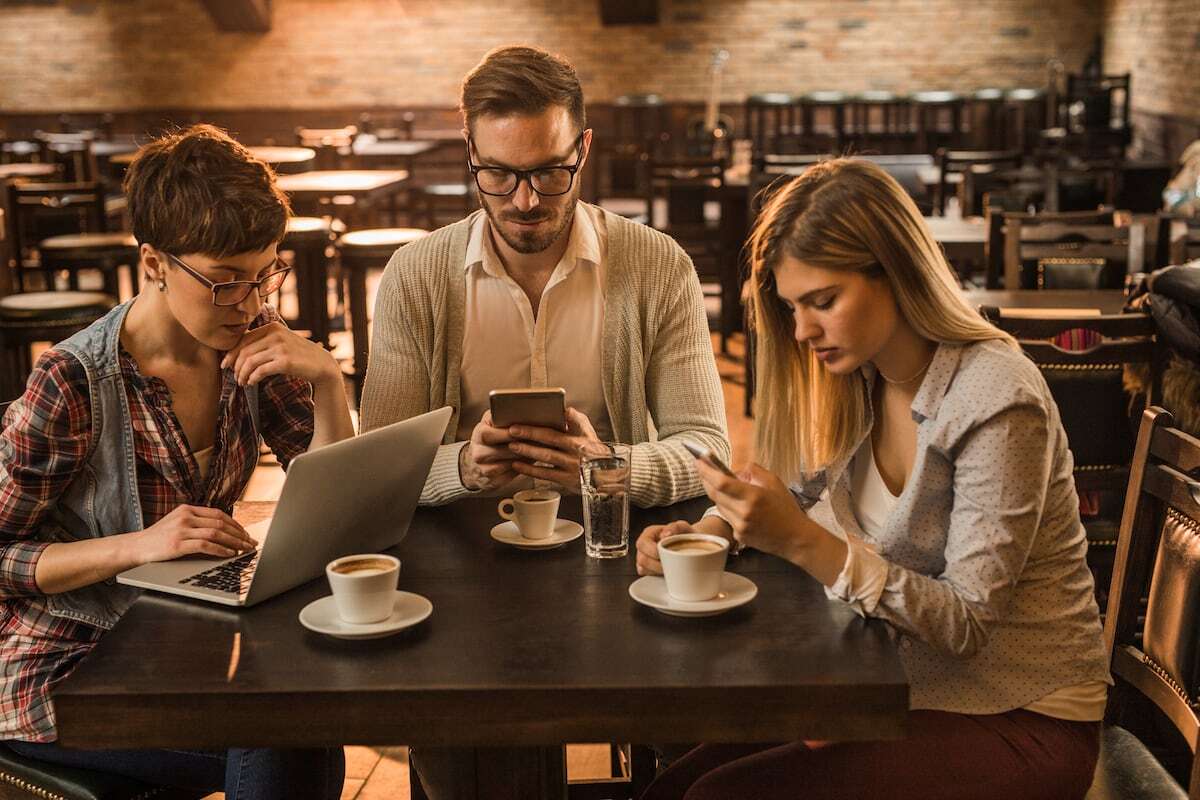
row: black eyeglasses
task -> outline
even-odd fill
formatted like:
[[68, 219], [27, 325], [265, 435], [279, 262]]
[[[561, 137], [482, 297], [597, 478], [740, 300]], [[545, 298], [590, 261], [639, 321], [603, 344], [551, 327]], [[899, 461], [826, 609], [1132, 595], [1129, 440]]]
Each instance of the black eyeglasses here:
[[576, 163], [572, 165], [551, 166], [541, 167], [529, 170], [518, 170], [507, 168], [475, 165], [472, 159], [473, 139], [468, 136], [468, 166], [480, 191], [488, 196], [508, 196], [515, 192], [522, 181], [528, 179], [532, 189], [541, 196], [556, 196], [565, 194], [570, 191], [575, 176], [581, 165], [583, 150], [584, 133], [581, 132], [574, 146], [577, 156]]
[[273, 265], [280, 268], [255, 281], [243, 281], [213, 282], [177, 257], [163, 251], [166, 256], [184, 271], [212, 291], [214, 305], [220, 307], [235, 306], [243, 302], [256, 287], [260, 297], [265, 298], [278, 291], [292, 268], [284, 265], [283, 261], [277, 257]]

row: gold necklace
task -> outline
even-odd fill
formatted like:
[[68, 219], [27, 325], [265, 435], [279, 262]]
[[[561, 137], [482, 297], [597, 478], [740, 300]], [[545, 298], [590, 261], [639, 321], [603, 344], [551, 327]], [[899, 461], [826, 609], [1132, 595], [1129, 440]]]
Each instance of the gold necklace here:
[[900, 380], [889, 379], [881, 370], [877, 368], [878, 375], [886, 382], [895, 385], [902, 385], [910, 383], [925, 373], [931, 364], [934, 357], [933, 355], [917, 372], [908, 379]]

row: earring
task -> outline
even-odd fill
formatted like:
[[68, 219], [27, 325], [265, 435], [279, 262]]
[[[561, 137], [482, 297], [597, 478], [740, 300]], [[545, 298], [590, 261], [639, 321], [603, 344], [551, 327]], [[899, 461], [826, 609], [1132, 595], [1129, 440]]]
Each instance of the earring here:
[[157, 282], [157, 287], [160, 292], [165, 292], [166, 288], [166, 284], [165, 279], [160, 277]]

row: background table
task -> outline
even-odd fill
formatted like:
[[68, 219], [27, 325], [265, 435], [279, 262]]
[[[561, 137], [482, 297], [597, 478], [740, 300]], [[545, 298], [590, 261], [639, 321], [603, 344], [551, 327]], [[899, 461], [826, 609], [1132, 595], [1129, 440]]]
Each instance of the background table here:
[[[375, 641], [341, 641], [305, 631], [296, 619], [303, 605], [329, 593], [323, 578], [250, 609], [233, 610], [147, 595], [141, 599], [54, 694], [60, 740], [68, 747], [314, 746], [343, 744], [526, 745], [574, 742], [758, 741], [884, 738], [902, 736], [907, 715], [908, 683], [884, 624], [861, 619], [845, 605], [827, 600], [819, 583], [784, 561], [752, 551], [731, 562], [732, 569], [754, 579], [760, 594], [750, 605], [706, 620], [671, 618], [636, 604], [627, 593], [636, 576], [634, 557], [603, 562], [584, 557], [582, 538], [553, 551], [522, 551], [494, 542], [487, 533], [496, 522], [495, 500], [471, 499], [444, 508], [419, 510], [406, 540], [394, 551], [402, 560], [400, 587], [431, 599], [433, 617], [403, 634]], [[683, 506], [634, 513], [634, 526], [698, 516], [707, 503], [699, 499]], [[580, 501], [565, 498], [561, 516], [580, 519]]]
[[1102, 314], [1120, 314], [1126, 300], [1122, 290], [976, 290], [963, 293], [972, 306], [994, 306], [1000, 308], [1064, 308], [1099, 309]]

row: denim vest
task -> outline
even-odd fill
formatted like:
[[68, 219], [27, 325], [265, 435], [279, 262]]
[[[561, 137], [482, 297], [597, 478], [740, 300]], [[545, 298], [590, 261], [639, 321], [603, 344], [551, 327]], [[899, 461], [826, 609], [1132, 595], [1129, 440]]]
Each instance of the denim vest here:
[[[56, 542], [70, 542], [142, 530], [144, 526], [138, 489], [134, 440], [129, 405], [119, 359], [121, 327], [133, 301], [125, 302], [82, 331], [55, 346], [77, 358], [87, 375], [91, 412], [92, 447], [84, 467], [59, 498], [42, 533], [43, 539]], [[140, 595], [142, 590], [117, 584], [114, 577], [70, 592], [46, 595], [47, 608], [52, 615], [109, 630]], [[257, 387], [246, 387], [247, 399], [255, 430], [259, 431]]]

